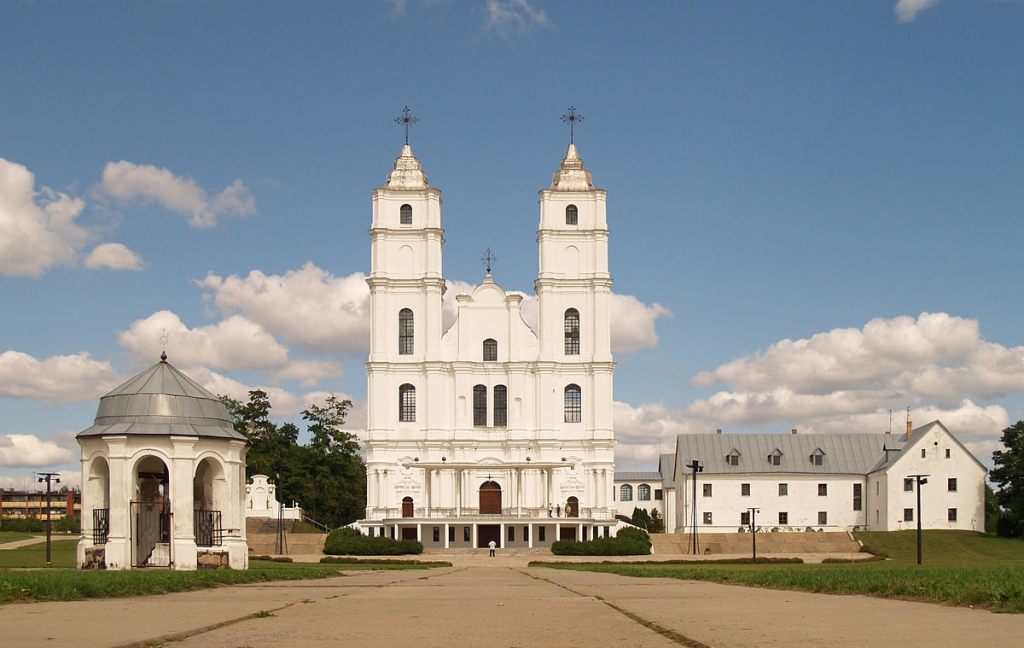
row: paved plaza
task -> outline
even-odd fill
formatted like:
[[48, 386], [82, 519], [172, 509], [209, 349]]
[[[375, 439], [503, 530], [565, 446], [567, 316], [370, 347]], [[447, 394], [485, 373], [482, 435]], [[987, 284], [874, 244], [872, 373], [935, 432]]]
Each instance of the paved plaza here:
[[1018, 645], [1024, 634], [1024, 615], [993, 614], [986, 611], [856, 596], [834, 596], [665, 579], [642, 579], [526, 566], [526, 558], [505, 556], [492, 559], [475, 555], [454, 559], [454, 566], [428, 570], [357, 572], [326, 580], [249, 585], [159, 596], [63, 603], [31, 603], [0, 606], [1, 644], [8, 648], [46, 646], [93, 647], [158, 645], [223, 647], [298, 645], [306, 647], [352, 645], [399, 646], [679, 646], [751, 647], [760, 646], [903, 646]]

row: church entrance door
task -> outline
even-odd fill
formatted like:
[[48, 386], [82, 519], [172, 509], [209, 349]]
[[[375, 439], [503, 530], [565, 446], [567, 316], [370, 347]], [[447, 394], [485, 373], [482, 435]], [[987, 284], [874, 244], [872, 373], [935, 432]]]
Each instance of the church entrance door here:
[[578, 500], [574, 495], [568, 498], [566, 505], [566, 517], [572, 517], [574, 518], [579, 516], [579, 504]]
[[560, 527], [560, 540], [576, 540], [576, 527]]
[[493, 540], [497, 546], [501, 546], [501, 525], [478, 525], [478, 548], [488, 548], [488, 543]]
[[408, 518], [414, 517], [414, 503], [412, 497], [405, 497], [402, 501], [402, 517]]
[[500, 485], [493, 481], [487, 481], [482, 484], [479, 491], [479, 509], [480, 514], [502, 514], [502, 494]]

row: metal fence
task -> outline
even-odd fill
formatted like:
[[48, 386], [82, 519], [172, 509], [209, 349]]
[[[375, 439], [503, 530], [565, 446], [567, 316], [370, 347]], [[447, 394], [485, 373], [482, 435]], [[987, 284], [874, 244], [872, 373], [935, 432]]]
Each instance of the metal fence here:
[[197, 546], [203, 547], [222, 546], [224, 532], [222, 525], [222, 513], [218, 510], [199, 509], [194, 511], [194, 529]]
[[109, 509], [93, 509], [93, 531], [92, 535], [94, 544], [98, 545], [107, 543], [109, 532]]

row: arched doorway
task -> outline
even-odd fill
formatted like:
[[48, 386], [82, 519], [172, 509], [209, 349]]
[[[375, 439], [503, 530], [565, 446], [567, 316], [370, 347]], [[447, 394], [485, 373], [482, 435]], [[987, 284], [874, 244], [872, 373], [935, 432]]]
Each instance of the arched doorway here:
[[502, 514], [502, 494], [500, 485], [494, 481], [487, 481], [482, 484], [479, 490], [479, 510], [480, 514]]
[[221, 545], [223, 539], [222, 504], [225, 499], [226, 482], [221, 464], [214, 459], [207, 457], [201, 461], [196, 469], [193, 481], [193, 529], [197, 546], [208, 547]]
[[402, 503], [402, 518], [409, 518], [414, 517], [414, 500], [408, 496], [403, 498]]
[[133, 567], [169, 567], [172, 562], [170, 537], [171, 505], [169, 497], [169, 472], [166, 465], [160, 458], [153, 456], [146, 456], [138, 462], [135, 473], [136, 500], [131, 503], [132, 559]]
[[579, 506], [578, 497], [572, 496], [567, 499], [566, 508], [566, 517], [574, 518], [579, 517]]

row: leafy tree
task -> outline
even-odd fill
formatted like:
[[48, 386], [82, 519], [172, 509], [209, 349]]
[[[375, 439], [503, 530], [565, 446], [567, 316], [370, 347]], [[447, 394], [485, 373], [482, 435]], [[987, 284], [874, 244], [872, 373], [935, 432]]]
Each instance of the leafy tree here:
[[990, 480], [1000, 488], [995, 495], [999, 504], [1003, 509], [1003, 517], [1007, 522], [999, 521], [1000, 535], [1006, 534], [1020, 536], [1024, 517], [1024, 421], [1018, 421], [1016, 424], [1003, 430], [1002, 441], [1005, 450], [998, 450], [993, 453], [993, 460], [995, 467], [990, 473]]
[[258, 389], [249, 392], [249, 400], [246, 404], [226, 396], [220, 397], [227, 407], [235, 429], [249, 439], [250, 447], [246, 456], [246, 475], [263, 474], [275, 479], [278, 487], [278, 499], [284, 503], [296, 501], [310, 517], [330, 527], [342, 526], [359, 518], [365, 507], [365, 467], [359, 453], [359, 445], [356, 436], [341, 429], [351, 402], [330, 395], [323, 406], [313, 405], [302, 412], [311, 439], [307, 445], [298, 444], [299, 428], [290, 422], [277, 425], [270, 420], [271, 403], [266, 392]]
[[651, 509], [650, 516], [650, 521], [647, 528], [649, 533], [665, 533], [665, 524], [664, 520], [656, 507]]
[[651, 517], [646, 509], [642, 509], [638, 507], [635, 507], [631, 519], [633, 525], [642, 529], [646, 530], [650, 527]]

